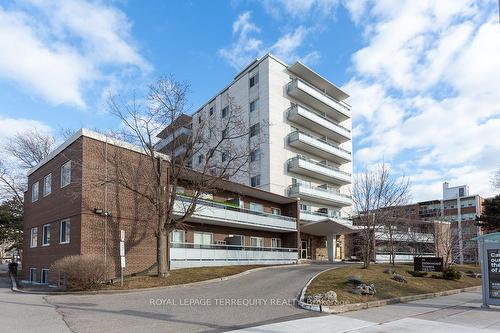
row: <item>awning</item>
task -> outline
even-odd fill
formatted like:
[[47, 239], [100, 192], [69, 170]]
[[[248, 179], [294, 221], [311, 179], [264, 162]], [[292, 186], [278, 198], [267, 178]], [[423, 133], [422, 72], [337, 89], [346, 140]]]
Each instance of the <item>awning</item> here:
[[487, 234], [473, 238], [472, 239], [472, 240], [488, 242], [499, 242], [500, 244], [500, 232], [495, 232], [497, 233], [493, 233]]
[[300, 231], [311, 235], [318, 236], [325, 236], [333, 234], [347, 234], [356, 232], [359, 229], [354, 226], [347, 224], [340, 220], [332, 218], [326, 218], [326, 219], [315, 222], [304, 223], [300, 225]]

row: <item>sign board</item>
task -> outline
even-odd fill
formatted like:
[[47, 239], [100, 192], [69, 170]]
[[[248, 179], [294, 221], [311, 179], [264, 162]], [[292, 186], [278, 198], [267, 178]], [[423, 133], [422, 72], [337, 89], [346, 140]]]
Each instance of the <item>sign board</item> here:
[[125, 241], [125, 232], [124, 230], [120, 230], [120, 241], [123, 242]]
[[414, 271], [433, 272], [442, 272], [443, 270], [443, 258], [441, 257], [414, 257]]
[[120, 255], [121, 257], [125, 256], [125, 243], [122, 241], [120, 241]]
[[121, 261], [121, 268], [125, 268], [126, 266], [126, 264], [125, 257], [120, 257]]
[[487, 268], [489, 293], [489, 297], [495, 299], [500, 299], [500, 249], [489, 249], [486, 251], [487, 255]]

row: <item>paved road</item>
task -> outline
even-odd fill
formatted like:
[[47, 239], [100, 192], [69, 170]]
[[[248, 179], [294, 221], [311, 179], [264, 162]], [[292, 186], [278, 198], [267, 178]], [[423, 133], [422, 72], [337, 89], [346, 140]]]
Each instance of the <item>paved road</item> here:
[[71, 295], [46, 297], [47, 302], [54, 305], [70, 328], [75, 332], [135, 332], [139, 331], [156, 332], [216, 332], [320, 315], [295, 307], [292, 303], [305, 283], [315, 274], [329, 268], [341, 265], [320, 265], [276, 267], [251, 273], [231, 280], [217, 282], [204, 285], [119, 294], [97, 295]]
[[481, 300], [481, 292], [468, 292], [454, 295], [391, 305], [346, 313], [339, 315], [332, 315], [295, 320], [277, 324], [272, 324], [238, 330], [237, 333], [268, 333], [295, 332], [338, 333], [342, 332], [357, 333], [398, 333], [402, 332], [409, 333], [491, 333], [500, 332], [500, 307], [493, 307], [488, 310], [480, 310]]
[[46, 303], [42, 296], [25, 294], [13, 293], [11, 290], [10, 278], [4, 274], [0, 274], [0, 332], [47, 332], [62, 333], [71, 332], [53, 306]]

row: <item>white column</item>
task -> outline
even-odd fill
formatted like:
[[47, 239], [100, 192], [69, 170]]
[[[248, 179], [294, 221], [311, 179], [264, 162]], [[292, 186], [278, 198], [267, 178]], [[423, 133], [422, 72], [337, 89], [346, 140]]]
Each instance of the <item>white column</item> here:
[[335, 261], [336, 255], [336, 234], [329, 234], [327, 237], [327, 244], [328, 260], [331, 261]]

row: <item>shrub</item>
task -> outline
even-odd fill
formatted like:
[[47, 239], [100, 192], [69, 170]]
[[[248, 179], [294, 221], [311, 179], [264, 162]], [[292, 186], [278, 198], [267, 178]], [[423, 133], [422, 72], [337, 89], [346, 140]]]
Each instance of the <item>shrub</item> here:
[[76, 255], [72, 256], [68, 256], [56, 261], [50, 269], [64, 274], [64, 280], [66, 288], [70, 290], [91, 290], [100, 288], [105, 276], [105, 267], [102, 258], [92, 256], [80, 255]]
[[364, 282], [359, 274], [354, 276], [348, 277], [349, 278], [345, 281], [349, 284], [351, 284], [355, 286], [359, 285], [364, 284]]
[[420, 271], [408, 271], [406, 272], [414, 277], [424, 277], [428, 275], [428, 272]]
[[443, 279], [452, 280], [459, 280], [462, 276], [463, 275], [452, 266], [450, 266], [442, 272], [442, 277]]

